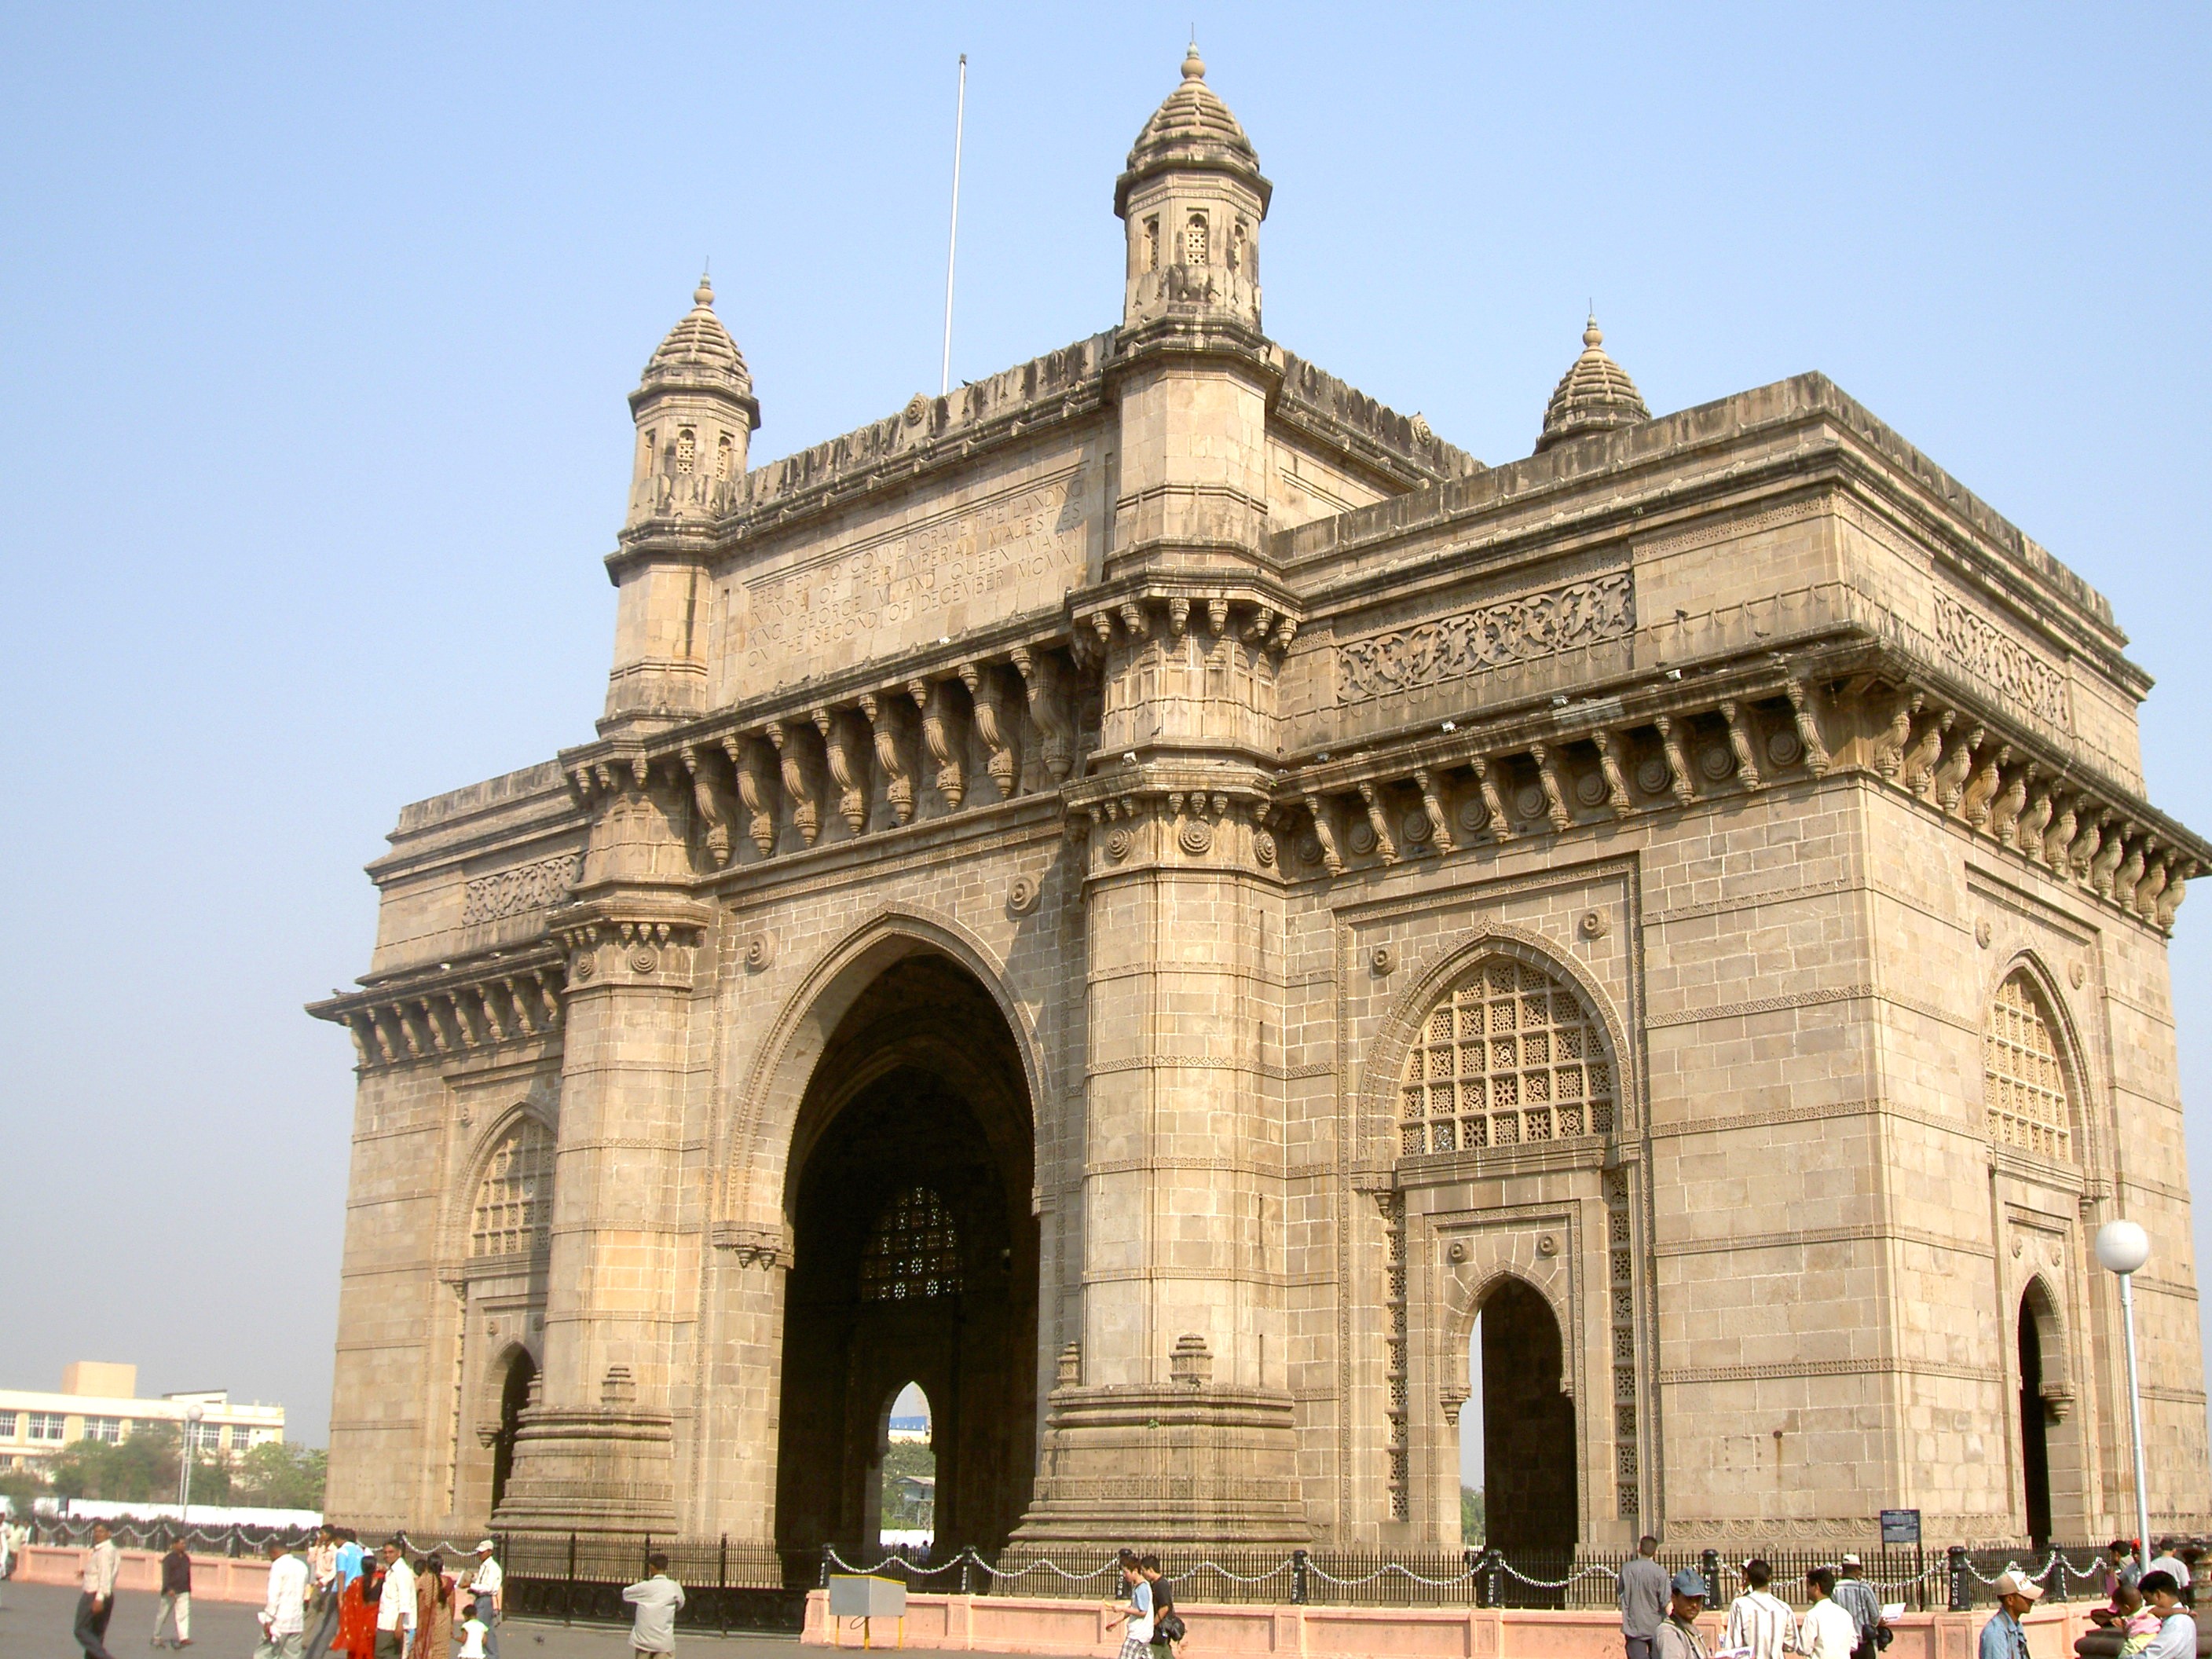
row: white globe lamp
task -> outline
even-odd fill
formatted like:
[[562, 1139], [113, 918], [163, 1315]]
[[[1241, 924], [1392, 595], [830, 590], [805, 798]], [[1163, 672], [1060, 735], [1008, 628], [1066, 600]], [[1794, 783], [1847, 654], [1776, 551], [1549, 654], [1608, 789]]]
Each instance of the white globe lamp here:
[[2137, 1358], [2132, 1307], [2132, 1276], [2145, 1265], [2151, 1251], [2148, 1234], [2139, 1224], [2121, 1218], [2106, 1224], [2098, 1231], [2094, 1247], [2100, 1264], [2119, 1278], [2123, 1311], [2132, 1435], [2140, 1560], [2148, 1561], [2151, 1546], [2148, 1520], [2146, 1467], [2137, 1372]]

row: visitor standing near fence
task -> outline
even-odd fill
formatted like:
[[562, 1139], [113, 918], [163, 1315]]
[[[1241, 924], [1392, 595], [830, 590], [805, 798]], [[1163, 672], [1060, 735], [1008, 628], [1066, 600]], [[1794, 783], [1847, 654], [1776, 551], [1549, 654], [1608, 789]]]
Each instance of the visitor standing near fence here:
[[1653, 1639], [1654, 1659], [1709, 1659], [1708, 1651], [1695, 1624], [1707, 1601], [1710, 1589], [1702, 1576], [1693, 1570], [1686, 1569], [1677, 1572], [1670, 1582], [1668, 1611]]
[[254, 1659], [302, 1659], [306, 1637], [306, 1604], [311, 1580], [309, 1563], [274, 1538], [266, 1546], [269, 1565], [264, 1607], [258, 1616], [262, 1637]]
[[1839, 1562], [1833, 1598], [1855, 1620], [1858, 1633], [1854, 1652], [1855, 1659], [1875, 1659], [1879, 1650], [1887, 1644], [1881, 1633], [1884, 1626], [1878, 1592], [1862, 1576], [1863, 1564], [1857, 1553], [1845, 1553]]
[[496, 1558], [494, 1540], [486, 1537], [475, 1547], [476, 1565], [468, 1586], [477, 1602], [477, 1616], [484, 1626], [484, 1653], [487, 1659], [499, 1659], [499, 1629], [502, 1601], [503, 1571]]
[[88, 1659], [112, 1659], [103, 1642], [112, 1609], [121, 1554], [105, 1522], [95, 1522], [92, 1530], [93, 1546], [87, 1553], [82, 1570], [81, 1593], [72, 1636]]
[[1160, 1558], [1154, 1553], [1141, 1556], [1139, 1565], [1153, 1593], [1154, 1626], [1152, 1644], [1153, 1659], [1178, 1659], [1178, 1645], [1188, 1632], [1182, 1620], [1176, 1610], [1172, 1587], [1164, 1574]]
[[1638, 1540], [1637, 1555], [1625, 1564], [1619, 1576], [1619, 1599], [1626, 1659], [1652, 1659], [1654, 1638], [1668, 1612], [1671, 1593], [1668, 1574], [1656, 1561], [1657, 1538], [1647, 1534]]
[[402, 1540], [395, 1536], [380, 1547], [384, 1579], [378, 1607], [374, 1652], [375, 1659], [406, 1659], [413, 1646], [416, 1615], [416, 1575], [405, 1560]]
[[1747, 1653], [1753, 1659], [1783, 1659], [1797, 1652], [1797, 1620], [1789, 1606], [1771, 1593], [1771, 1567], [1763, 1558], [1754, 1558], [1745, 1563], [1742, 1571], [1747, 1589], [1730, 1604], [1724, 1646]]
[[[155, 1648], [167, 1646], [178, 1649], [190, 1644], [191, 1561], [182, 1534], [173, 1537], [160, 1562], [160, 1596], [150, 1645]], [[165, 1626], [171, 1632], [169, 1638], [163, 1638]]]
[[668, 1574], [668, 1557], [657, 1552], [647, 1557], [648, 1577], [625, 1588], [622, 1593], [623, 1601], [635, 1607], [631, 1647], [640, 1656], [669, 1656], [675, 1651], [675, 1616], [685, 1603], [684, 1591]]
[[[2021, 1620], [2044, 1590], [2038, 1583], [2014, 1571], [2008, 1571], [2000, 1575], [1995, 1583], [2000, 1604], [1997, 1612], [1985, 1623], [1979, 1639], [1978, 1659], [2029, 1659], [2027, 1643]], [[2194, 1659], [2193, 1628], [2191, 1641], [2191, 1659]]]
[[1856, 1620], [1833, 1598], [1838, 1583], [1833, 1569], [1821, 1565], [1807, 1574], [1807, 1583], [1815, 1600], [1799, 1626], [1798, 1651], [1808, 1659], [1850, 1659], [1859, 1639]]

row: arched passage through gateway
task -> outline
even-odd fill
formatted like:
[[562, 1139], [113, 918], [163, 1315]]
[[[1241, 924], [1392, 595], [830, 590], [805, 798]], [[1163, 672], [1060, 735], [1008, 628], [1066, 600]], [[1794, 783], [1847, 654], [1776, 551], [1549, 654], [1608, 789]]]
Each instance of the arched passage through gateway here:
[[1484, 1297], [1472, 1337], [1471, 1366], [1480, 1407], [1462, 1413], [1462, 1431], [1480, 1435], [1487, 1542], [1519, 1559], [1543, 1561], [1572, 1553], [1578, 1534], [1574, 1405], [1564, 1390], [1564, 1352], [1559, 1324], [1543, 1295], [1518, 1278], [1507, 1277]]
[[1029, 1504], [1034, 1467], [1038, 1271], [1036, 1225], [1029, 1208], [1034, 1165], [1031, 1107], [1015, 1041], [995, 1001], [963, 965], [927, 951], [896, 960], [859, 994], [826, 1041], [798, 1111], [785, 1200], [795, 1243], [786, 1297], [777, 1497], [776, 1540], [787, 1552], [867, 1548], [881, 1528], [882, 1462], [890, 1401], [908, 1382], [928, 1396], [936, 1461], [935, 1536], [938, 1553], [1001, 1546]]
[[498, 1424], [492, 1448], [491, 1508], [495, 1511], [504, 1495], [512, 1470], [520, 1413], [529, 1403], [532, 1387], [538, 1376], [538, 1368], [527, 1350], [517, 1346], [507, 1359], [501, 1385]]

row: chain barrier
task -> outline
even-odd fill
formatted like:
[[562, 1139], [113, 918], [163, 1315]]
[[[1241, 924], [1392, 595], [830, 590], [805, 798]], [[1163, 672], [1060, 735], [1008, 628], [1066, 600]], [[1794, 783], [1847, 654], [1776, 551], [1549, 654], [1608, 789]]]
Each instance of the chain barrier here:
[[1595, 1565], [1571, 1572], [1566, 1577], [1555, 1581], [1537, 1579], [1522, 1573], [1499, 1557], [1497, 1564], [1507, 1576], [1530, 1588], [1543, 1589], [1564, 1589], [1583, 1578], [1595, 1576], [1617, 1579], [1619, 1576], [1617, 1570]]
[[1477, 1576], [1474, 1569], [1449, 1577], [1432, 1579], [1398, 1563], [1388, 1563], [1372, 1573], [1352, 1578], [1338, 1577], [1319, 1565], [1310, 1562], [1308, 1571], [1315, 1577], [1329, 1583], [1348, 1588], [1360, 1587], [1395, 1574], [1430, 1588], [1441, 1588], [1473, 1580]]
[[1017, 1570], [1003, 1571], [985, 1561], [971, 1548], [967, 1553], [969, 1558], [987, 1574], [994, 1579], [1007, 1580], [1018, 1579], [1033, 1572], [1042, 1571], [1049, 1571], [1066, 1582], [1081, 1583], [1117, 1571], [1119, 1564], [1111, 1561], [1092, 1571], [1085, 1573], [1071, 1573], [1048, 1559], [1040, 1559]]
[[1195, 1565], [1187, 1571], [1179, 1575], [1164, 1575], [1171, 1583], [1181, 1583], [1203, 1571], [1211, 1571], [1232, 1582], [1246, 1584], [1263, 1583], [1296, 1568], [1295, 1559], [1286, 1559], [1276, 1567], [1264, 1573], [1249, 1577], [1239, 1574], [1208, 1559]]

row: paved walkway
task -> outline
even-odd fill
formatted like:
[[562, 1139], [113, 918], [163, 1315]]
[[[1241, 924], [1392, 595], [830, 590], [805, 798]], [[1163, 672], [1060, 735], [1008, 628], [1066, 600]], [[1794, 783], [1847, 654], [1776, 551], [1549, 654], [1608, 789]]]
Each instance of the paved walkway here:
[[[70, 1637], [77, 1599], [76, 1590], [57, 1586], [9, 1583], [0, 1586], [0, 1659], [68, 1659], [78, 1652]], [[502, 1659], [629, 1659], [626, 1626], [518, 1621], [501, 1626]], [[255, 1608], [236, 1603], [195, 1603], [192, 1620], [193, 1641], [182, 1659], [250, 1659], [259, 1638]], [[677, 1659], [710, 1654], [721, 1659], [820, 1659], [826, 1650], [803, 1648], [795, 1637], [680, 1632]], [[151, 1594], [120, 1593], [109, 1625], [108, 1646], [114, 1659], [145, 1659], [158, 1601]]]

